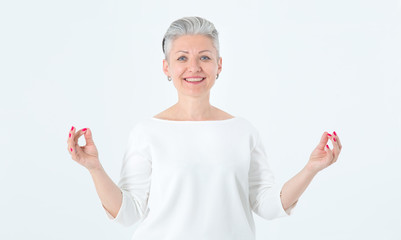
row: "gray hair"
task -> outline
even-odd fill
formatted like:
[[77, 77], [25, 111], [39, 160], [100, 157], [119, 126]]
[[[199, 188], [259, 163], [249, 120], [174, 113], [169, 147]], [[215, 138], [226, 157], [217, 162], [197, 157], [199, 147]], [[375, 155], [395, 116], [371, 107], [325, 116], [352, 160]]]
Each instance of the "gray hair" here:
[[195, 16], [193, 17], [184, 17], [173, 22], [168, 29], [164, 36], [162, 43], [162, 47], [165, 58], [168, 62], [168, 57], [172, 46], [172, 42], [177, 38], [184, 35], [194, 35], [198, 34], [203, 35], [208, 37], [212, 40], [213, 44], [217, 51], [217, 57], [220, 58], [220, 50], [219, 45], [218, 32], [210, 21], [200, 17]]

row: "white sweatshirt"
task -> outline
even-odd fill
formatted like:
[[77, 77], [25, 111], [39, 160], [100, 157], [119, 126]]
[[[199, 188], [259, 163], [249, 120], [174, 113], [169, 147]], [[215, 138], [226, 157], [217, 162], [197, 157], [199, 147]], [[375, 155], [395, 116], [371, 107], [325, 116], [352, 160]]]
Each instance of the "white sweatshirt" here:
[[296, 203], [285, 212], [282, 206], [280, 198], [281, 185], [275, 183], [258, 130], [246, 118], [238, 117], [224, 120], [202, 121], [182, 121], [164, 120], [152, 117], [140, 120], [131, 130], [126, 151], [124, 155], [119, 185], [123, 195], [122, 205], [115, 219], [103, 206], [110, 221], [127, 226], [139, 223], [131, 240], [255, 240], [255, 227], [252, 211], [265, 219], [272, 219], [284, 216], [289, 216]]

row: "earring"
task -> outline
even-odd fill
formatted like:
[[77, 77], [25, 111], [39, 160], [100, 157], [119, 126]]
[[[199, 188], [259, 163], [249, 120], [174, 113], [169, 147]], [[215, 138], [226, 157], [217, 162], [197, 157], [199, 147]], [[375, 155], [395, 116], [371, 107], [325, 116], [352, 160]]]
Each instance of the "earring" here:
[[168, 81], [171, 81], [172, 79], [169, 75], [168, 77]]
[[218, 79], [219, 75], [218, 73], [216, 76], [216, 79]]

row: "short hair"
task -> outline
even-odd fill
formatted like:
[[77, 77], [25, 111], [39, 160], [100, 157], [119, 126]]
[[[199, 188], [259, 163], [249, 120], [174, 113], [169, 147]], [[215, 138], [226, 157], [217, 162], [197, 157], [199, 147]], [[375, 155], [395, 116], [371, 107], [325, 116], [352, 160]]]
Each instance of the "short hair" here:
[[200, 34], [208, 37], [212, 40], [213, 44], [217, 51], [217, 57], [220, 58], [220, 50], [219, 45], [218, 32], [214, 26], [214, 24], [207, 20], [203, 18], [196, 16], [190, 17], [184, 17], [173, 22], [171, 24], [168, 29], [163, 38], [162, 45], [162, 49], [166, 59], [168, 62], [168, 56], [170, 52], [173, 41], [177, 38], [184, 35], [195, 35]]

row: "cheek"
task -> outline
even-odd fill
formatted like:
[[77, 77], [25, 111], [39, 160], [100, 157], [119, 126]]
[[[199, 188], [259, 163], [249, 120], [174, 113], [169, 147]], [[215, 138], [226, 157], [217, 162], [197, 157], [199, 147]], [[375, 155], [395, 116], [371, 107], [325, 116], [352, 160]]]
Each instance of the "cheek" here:
[[211, 64], [212, 65], [208, 65], [204, 67], [204, 71], [210, 74], [212, 74], [217, 73], [218, 67], [217, 65]]
[[174, 66], [172, 69], [172, 70], [174, 74], [175, 75], [179, 75], [183, 74], [183, 73], [185, 70], [186, 69], [182, 66]]

